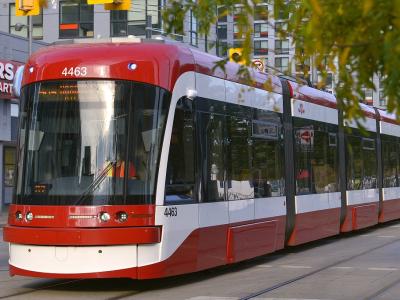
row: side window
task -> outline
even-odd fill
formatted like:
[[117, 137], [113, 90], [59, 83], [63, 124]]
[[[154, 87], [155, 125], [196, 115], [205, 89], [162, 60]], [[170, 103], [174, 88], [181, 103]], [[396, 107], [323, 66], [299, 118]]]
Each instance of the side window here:
[[[347, 189], [350, 190], [371, 189], [377, 187], [377, 173], [376, 150], [375, 134], [370, 132], [368, 137], [363, 137], [359, 131], [355, 129], [355, 132], [346, 136], [347, 146], [346, 160], [347, 162]], [[385, 144], [384, 146], [383, 153], [388, 152], [385, 149]]]
[[334, 192], [338, 190], [337, 149], [337, 144], [336, 140], [337, 134], [337, 129], [331, 125], [303, 119], [294, 119], [295, 150], [295, 164], [296, 194], [301, 195], [301, 194], [320, 193]]
[[251, 121], [241, 117], [229, 116], [227, 124], [229, 142], [227, 149], [227, 200], [238, 200], [254, 198], [254, 185], [252, 184], [251, 159], [251, 146], [252, 142], [250, 138], [251, 136]]
[[382, 150], [383, 172], [383, 187], [387, 188], [390, 187], [394, 187], [398, 186], [398, 162], [397, 143], [397, 139], [394, 137], [382, 136]]
[[347, 182], [347, 190], [358, 190], [362, 189], [362, 182], [363, 164], [362, 155], [361, 138], [357, 136], [350, 135], [346, 136], [347, 152]]
[[200, 161], [202, 170], [200, 187], [202, 191], [202, 202], [209, 202], [224, 201], [225, 193], [225, 149], [225, 116], [217, 113], [213, 113], [213, 106], [210, 106], [209, 112], [199, 112], [197, 122], [198, 120], [199, 135]]
[[255, 198], [263, 198], [284, 195], [284, 150], [282, 140], [282, 127], [281, 120], [278, 114], [274, 112], [268, 112], [256, 110], [252, 122], [252, 151], [253, 155], [252, 162], [252, 172]]
[[375, 139], [369, 138], [363, 138], [362, 142], [363, 154], [364, 168], [363, 185], [363, 189], [371, 189], [377, 187], [377, 166], [375, 146]]
[[192, 101], [184, 98], [178, 101], [175, 113], [170, 145], [166, 179], [166, 202], [171, 203], [178, 201], [189, 201], [194, 200], [195, 174], [195, 148], [194, 129], [192, 107]]

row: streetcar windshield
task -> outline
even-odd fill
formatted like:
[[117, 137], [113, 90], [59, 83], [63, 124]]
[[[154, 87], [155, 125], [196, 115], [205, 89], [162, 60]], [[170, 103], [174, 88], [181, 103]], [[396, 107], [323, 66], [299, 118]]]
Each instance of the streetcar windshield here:
[[121, 204], [154, 204], [156, 179], [162, 139], [170, 97], [169, 93], [161, 88], [141, 83], [122, 81], [67, 80], [69, 81], [52, 81], [32, 84], [24, 89], [22, 95], [22, 111], [21, 116], [17, 188], [14, 202], [18, 204], [45, 205], [98, 205]]

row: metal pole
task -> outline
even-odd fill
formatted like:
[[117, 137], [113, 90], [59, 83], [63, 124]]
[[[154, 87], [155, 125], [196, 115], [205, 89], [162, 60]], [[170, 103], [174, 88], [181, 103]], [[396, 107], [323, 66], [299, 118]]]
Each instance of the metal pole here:
[[33, 31], [32, 16], [28, 16], [28, 51], [29, 57], [31, 56], [32, 52], [32, 35]]
[[146, 18], [146, 39], [151, 39], [152, 37], [152, 17], [151, 15], [147, 15]]

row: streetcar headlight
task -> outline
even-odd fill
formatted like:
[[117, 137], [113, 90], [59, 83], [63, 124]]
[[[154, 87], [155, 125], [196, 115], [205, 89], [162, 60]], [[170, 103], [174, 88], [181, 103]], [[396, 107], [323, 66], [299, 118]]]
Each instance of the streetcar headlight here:
[[18, 221], [21, 221], [23, 219], [23, 215], [21, 211], [17, 211], [15, 214], [15, 216]]
[[100, 215], [100, 219], [102, 222], [106, 222], [110, 220], [110, 218], [111, 218], [109, 213], [105, 212], [101, 212]]
[[26, 215], [26, 220], [28, 221], [32, 221], [33, 219], [33, 213], [32, 212], [28, 212]]
[[128, 218], [128, 214], [126, 212], [122, 211], [121, 211], [117, 213], [117, 218], [119, 222], [125, 222]]

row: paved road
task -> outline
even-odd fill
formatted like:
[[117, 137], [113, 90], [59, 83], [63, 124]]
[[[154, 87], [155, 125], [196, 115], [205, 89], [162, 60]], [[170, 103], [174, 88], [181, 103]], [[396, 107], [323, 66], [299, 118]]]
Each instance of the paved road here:
[[193, 300], [224, 299], [367, 299], [400, 299], [400, 221], [353, 234], [323, 240], [303, 246], [290, 249], [232, 266], [169, 279], [140, 282], [126, 279], [102, 280], [55, 280], [18, 277], [9, 278], [7, 270], [7, 245], [0, 242], [0, 299], [89, 299], [189, 299]]

